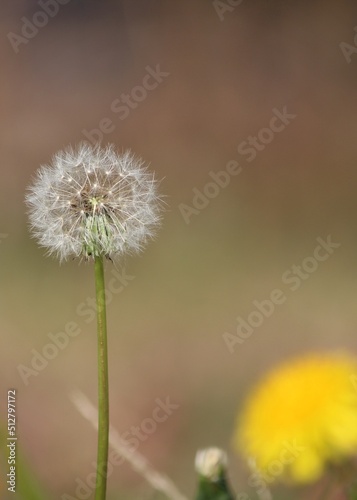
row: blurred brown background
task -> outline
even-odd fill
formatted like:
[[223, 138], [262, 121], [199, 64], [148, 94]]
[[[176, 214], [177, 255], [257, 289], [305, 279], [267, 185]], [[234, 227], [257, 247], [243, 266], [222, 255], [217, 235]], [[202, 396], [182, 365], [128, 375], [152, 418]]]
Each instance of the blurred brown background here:
[[[1, 186], [0, 209], [1, 301], [1, 397], [4, 402], [8, 387], [18, 389], [18, 440], [33, 472], [54, 499], [75, 492], [75, 478], [84, 478], [95, 469], [96, 434], [68, 399], [72, 389], [79, 389], [96, 402], [96, 325], [77, 314], [77, 307], [94, 295], [92, 266], [73, 262], [60, 266], [30, 239], [23, 200], [25, 191], [38, 165], [48, 162], [57, 150], [85, 139], [84, 131], [96, 130], [105, 117], [111, 121], [101, 143], [113, 142], [121, 149], [130, 148], [148, 161], [160, 180], [168, 206], [159, 236], [142, 255], [122, 262], [127, 274], [135, 277], [121, 293], [115, 294], [108, 308], [110, 334], [111, 422], [121, 433], [139, 425], [153, 412], [156, 398], [169, 399], [180, 406], [138, 448], [157, 468], [167, 473], [190, 498], [195, 487], [194, 456], [198, 448], [214, 444], [228, 450], [231, 456], [231, 477], [236, 490], [255, 498], [255, 491], [247, 485], [247, 468], [232, 451], [231, 438], [237, 411], [252, 384], [270, 367], [289, 356], [315, 349], [357, 349], [356, 274], [356, 108], [357, 47], [354, 43], [357, 8], [354, 2], [323, 1], [301, 2], [288, 1], [219, 3], [206, 0], [190, 2], [70, 0], [33, 35], [17, 45], [11, 33], [22, 36], [25, 21], [45, 22], [44, 9], [38, 1], [3, 1], [1, 5]], [[252, 302], [267, 299], [274, 288], [283, 289], [288, 299], [245, 340], [230, 352], [221, 335], [236, 332], [237, 315], [245, 319], [255, 308]], [[49, 341], [48, 334], [61, 332], [69, 321], [75, 321], [82, 330], [44, 369], [24, 382], [19, 373], [19, 365], [31, 367], [32, 349], [40, 352]], [[329, 236], [341, 246], [292, 293], [282, 282], [282, 274], [313, 254], [318, 239]], [[237, 160], [243, 171], [185, 222], [181, 204], [192, 206], [195, 188], [202, 192], [212, 179], [208, 173], [225, 170], [228, 161]], [[109, 480], [110, 498], [155, 498], [149, 486], [126, 465], [117, 466]], [[281, 110], [297, 116], [249, 162], [237, 149], [241, 143], [268, 126], [275, 109]], [[142, 99], [139, 89], [148, 71], [157, 67], [168, 75]], [[110, 109], [115, 101], [132, 92], [140, 98], [125, 116]], [[350, 55], [344, 55], [340, 43], [350, 45]], [[109, 262], [107, 276], [113, 271]]]

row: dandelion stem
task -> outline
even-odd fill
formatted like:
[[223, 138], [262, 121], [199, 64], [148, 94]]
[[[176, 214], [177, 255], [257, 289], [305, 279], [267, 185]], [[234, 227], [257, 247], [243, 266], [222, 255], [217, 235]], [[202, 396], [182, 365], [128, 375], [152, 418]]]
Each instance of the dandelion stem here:
[[95, 255], [95, 277], [97, 316], [98, 350], [98, 442], [96, 487], [95, 500], [105, 500], [106, 494], [108, 451], [109, 421], [109, 401], [108, 378], [107, 336], [106, 311], [103, 257]]

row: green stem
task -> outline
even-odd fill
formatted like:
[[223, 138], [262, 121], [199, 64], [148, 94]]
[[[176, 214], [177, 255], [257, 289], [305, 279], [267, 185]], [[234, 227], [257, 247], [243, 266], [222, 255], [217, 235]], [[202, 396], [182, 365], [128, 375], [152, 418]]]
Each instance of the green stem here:
[[109, 401], [108, 378], [107, 336], [106, 310], [104, 275], [103, 259], [102, 256], [95, 256], [95, 277], [97, 316], [98, 350], [98, 437], [97, 468], [96, 485], [95, 500], [105, 500], [106, 496], [107, 471], [108, 457], [109, 425]]

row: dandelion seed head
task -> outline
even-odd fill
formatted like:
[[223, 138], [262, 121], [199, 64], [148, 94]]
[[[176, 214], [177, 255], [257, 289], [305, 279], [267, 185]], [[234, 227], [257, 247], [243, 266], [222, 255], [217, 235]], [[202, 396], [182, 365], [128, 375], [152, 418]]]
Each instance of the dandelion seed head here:
[[123, 254], [140, 251], [153, 236], [160, 221], [162, 201], [157, 192], [157, 182], [152, 174], [148, 172], [143, 161], [128, 151], [118, 155], [113, 145], [102, 148], [82, 142], [76, 149], [70, 147], [57, 153], [53, 158], [51, 165], [41, 166], [26, 198], [29, 209], [29, 217], [32, 234], [38, 241], [40, 245], [48, 249], [48, 253], [57, 255], [61, 261], [66, 260], [71, 257], [83, 257], [88, 258], [103, 254], [113, 260]]

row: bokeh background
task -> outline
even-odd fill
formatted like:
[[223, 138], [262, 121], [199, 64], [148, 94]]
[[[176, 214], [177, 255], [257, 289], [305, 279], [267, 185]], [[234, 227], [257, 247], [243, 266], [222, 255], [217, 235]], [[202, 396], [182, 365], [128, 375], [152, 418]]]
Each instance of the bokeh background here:
[[[60, 266], [55, 259], [44, 257], [44, 252], [28, 235], [23, 193], [39, 165], [48, 162], [57, 150], [85, 139], [85, 131], [97, 130], [102, 119], [111, 119], [110, 133], [104, 133], [102, 143], [113, 142], [120, 149], [130, 148], [148, 161], [160, 180], [167, 204], [161, 231], [145, 253], [121, 263], [133, 278], [121, 293], [115, 294], [108, 308], [110, 339], [111, 422], [122, 433], [151, 416], [157, 398], [168, 398], [180, 407], [140, 444], [139, 451], [158, 469], [169, 475], [189, 499], [195, 490], [194, 454], [198, 448], [216, 444], [230, 452], [230, 476], [236, 491], [256, 499], [256, 492], [248, 483], [249, 470], [232, 448], [232, 435], [238, 410], [253, 384], [270, 368], [289, 357], [312, 350], [357, 349], [356, 274], [356, 191], [357, 173], [356, 108], [357, 47], [354, 43], [357, 7], [353, 2], [323, 1], [244, 1], [219, 13], [219, 4], [208, 0], [167, 2], [153, 1], [69, 0], [33, 37], [14, 50], [8, 33], [20, 35], [26, 18], [31, 21], [43, 9], [38, 1], [27, 0], [1, 2], [1, 110], [0, 132], [1, 154], [0, 241], [1, 271], [1, 355], [0, 370], [1, 418], [4, 424], [6, 390], [16, 387], [19, 445], [32, 473], [52, 500], [66, 494], [75, 496], [76, 478], [84, 480], [95, 469], [96, 433], [74, 407], [69, 394], [76, 388], [96, 402], [96, 324], [77, 314], [77, 306], [94, 296], [92, 266], [72, 261]], [[246, 319], [255, 308], [253, 300], [265, 300], [276, 287], [285, 291], [288, 299], [242, 343], [229, 350], [222, 334], [236, 332], [237, 316]], [[29, 376], [25, 385], [18, 365], [30, 367], [34, 349], [40, 353], [49, 340], [48, 334], [61, 332], [69, 321], [76, 321], [82, 332], [37, 375]], [[316, 238], [329, 236], [341, 246], [292, 293], [282, 282], [282, 274], [314, 253]], [[116, 467], [108, 482], [109, 498], [161, 498], [126, 464]], [[193, 206], [194, 188], [202, 192], [211, 178], [209, 173], [225, 170], [228, 161], [237, 160], [243, 171], [185, 222], [181, 204]], [[250, 163], [237, 147], [269, 124], [274, 109], [284, 110], [296, 116]], [[148, 69], [157, 67], [169, 74], [123, 119], [111, 110], [112, 103], [142, 83]], [[350, 44], [350, 57], [344, 56], [340, 43]], [[108, 278], [113, 265], [107, 264]]]

